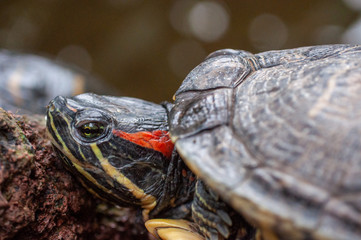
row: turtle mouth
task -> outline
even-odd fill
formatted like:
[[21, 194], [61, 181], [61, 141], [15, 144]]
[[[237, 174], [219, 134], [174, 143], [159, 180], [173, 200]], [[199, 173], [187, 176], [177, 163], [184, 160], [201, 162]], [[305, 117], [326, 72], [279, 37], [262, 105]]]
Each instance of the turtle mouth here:
[[47, 131], [49, 137], [53, 145], [57, 148], [62, 150], [66, 149], [66, 137], [65, 132], [69, 132], [70, 126], [70, 117], [65, 110], [66, 102], [66, 98], [59, 96], [54, 99], [50, 101], [49, 105], [47, 107], [46, 119]]
[[61, 134], [59, 133], [64, 130], [62, 129], [57, 125], [56, 126], [55, 120], [57, 123], [60, 121], [68, 122], [63, 120], [58, 120], [60, 119], [64, 119], [62, 113], [60, 118], [59, 113], [54, 114], [55, 109], [53, 112], [48, 111], [47, 116], [47, 134], [53, 146], [54, 151], [58, 154], [56, 155], [59, 156], [68, 167], [73, 168], [74, 166], [73, 162], [74, 163], [78, 164], [80, 167], [80, 163], [78, 160], [71, 152], [67, 144], [69, 140], [68, 138], [67, 140], [67, 135]]

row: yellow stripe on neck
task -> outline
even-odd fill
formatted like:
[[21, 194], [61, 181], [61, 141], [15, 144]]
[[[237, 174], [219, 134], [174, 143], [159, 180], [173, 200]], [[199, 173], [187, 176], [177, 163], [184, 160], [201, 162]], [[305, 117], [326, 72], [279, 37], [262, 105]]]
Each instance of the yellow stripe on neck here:
[[125, 176], [113, 166], [110, 164], [107, 158], [104, 158], [101, 152], [96, 143], [91, 143], [90, 145], [95, 155], [99, 161], [104, 170], [108, 175], [127, 188], [133, 195], [134, 196], [141, 201], [141, 205], [144, 210], [143, 212], [143, 216], [147, 221], [149, 213], [156, 205], [156, 199], [154, 196], [147, 194], [140, 188], [129, 179]]

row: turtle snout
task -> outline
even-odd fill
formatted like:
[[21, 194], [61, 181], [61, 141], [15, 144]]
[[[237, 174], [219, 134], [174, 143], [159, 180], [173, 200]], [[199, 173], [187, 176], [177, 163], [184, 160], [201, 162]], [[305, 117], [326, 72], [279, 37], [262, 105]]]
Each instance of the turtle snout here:
[[59, 108], [59, 105], [64, 105], [64, 104], [66, 101], [64, 97], [62, 96], [58, 96], [56, 97], [52, 100], [49, 103], [47, 107], [47, 108], [49, 112], [53, 112], [54, 110]]
[[66, 105], [66, 99], [62, 96], [58, 96], [56, 97], [50, 101], [47, 107], [49, 113], [50, 111], [50, 113], [56, 111], [58, 108], [58, 110], [62, 108], [62, 106]]

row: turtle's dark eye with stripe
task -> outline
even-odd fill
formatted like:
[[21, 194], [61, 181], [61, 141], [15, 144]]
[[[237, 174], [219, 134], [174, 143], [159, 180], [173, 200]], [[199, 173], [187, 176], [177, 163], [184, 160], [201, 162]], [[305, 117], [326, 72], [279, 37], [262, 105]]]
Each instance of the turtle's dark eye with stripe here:
[[105, 132], [105, 127], [102, 123], [94, 122], [89, 122], [76, 127], [80, 136], [89, 140], [98, 138], [99, 137]]
[[109, 129], [108, 125], [104, 122], [100, 121], [85, 121], [75, 124], [75, 134], [76, 138], [82, 142], [86, 142], [89, 143], [97, 141], [104, 138], [108, 135]]
[[113, 126], [113, 122], [111, 118], [107, 113], [94, 109], [82, 111], [77, 112], [72, 125], [73, 132], [72, 134], [74, 138], [79, 143], [91, 143], [96, 142], [99, 140], [103, 141], [107, 139], [110, 135], [109, 133]]

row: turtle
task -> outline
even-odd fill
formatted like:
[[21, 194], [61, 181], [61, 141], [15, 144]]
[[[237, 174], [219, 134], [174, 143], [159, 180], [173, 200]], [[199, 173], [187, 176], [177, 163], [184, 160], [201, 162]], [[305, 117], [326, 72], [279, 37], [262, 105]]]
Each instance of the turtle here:
[[263, 239], [342, 240], [361, 239], [361, 140], [361, 45], [341, 45], [314, 46], [264, 52], [256, 54], [241, 50], [223, 49], [212, 53], [188, 74], [175, 94], [173, 103], [166, 102], [157, 104], [136, 98], [105, 96], [88, 93], [68, 98], [58, 96], [49, 103], [46, 119], [49, 135], [56, 150], [67, 166], [92, 193], [119, 206], [140, 208], [147, 228], [157, 239]]
[[95, 88], [95, 86], [101, 81], [84, 70], [69, 64], [64, 63], [58, 60], [54, 60], [46, 57], [12, 51], [4, 49], [0, 51], [0, 107], [14, 112], [20, 114], [45, 114], [46, 110], [45, 107], [49, 101], [58, 95], [69, 96], [77, 95]]

